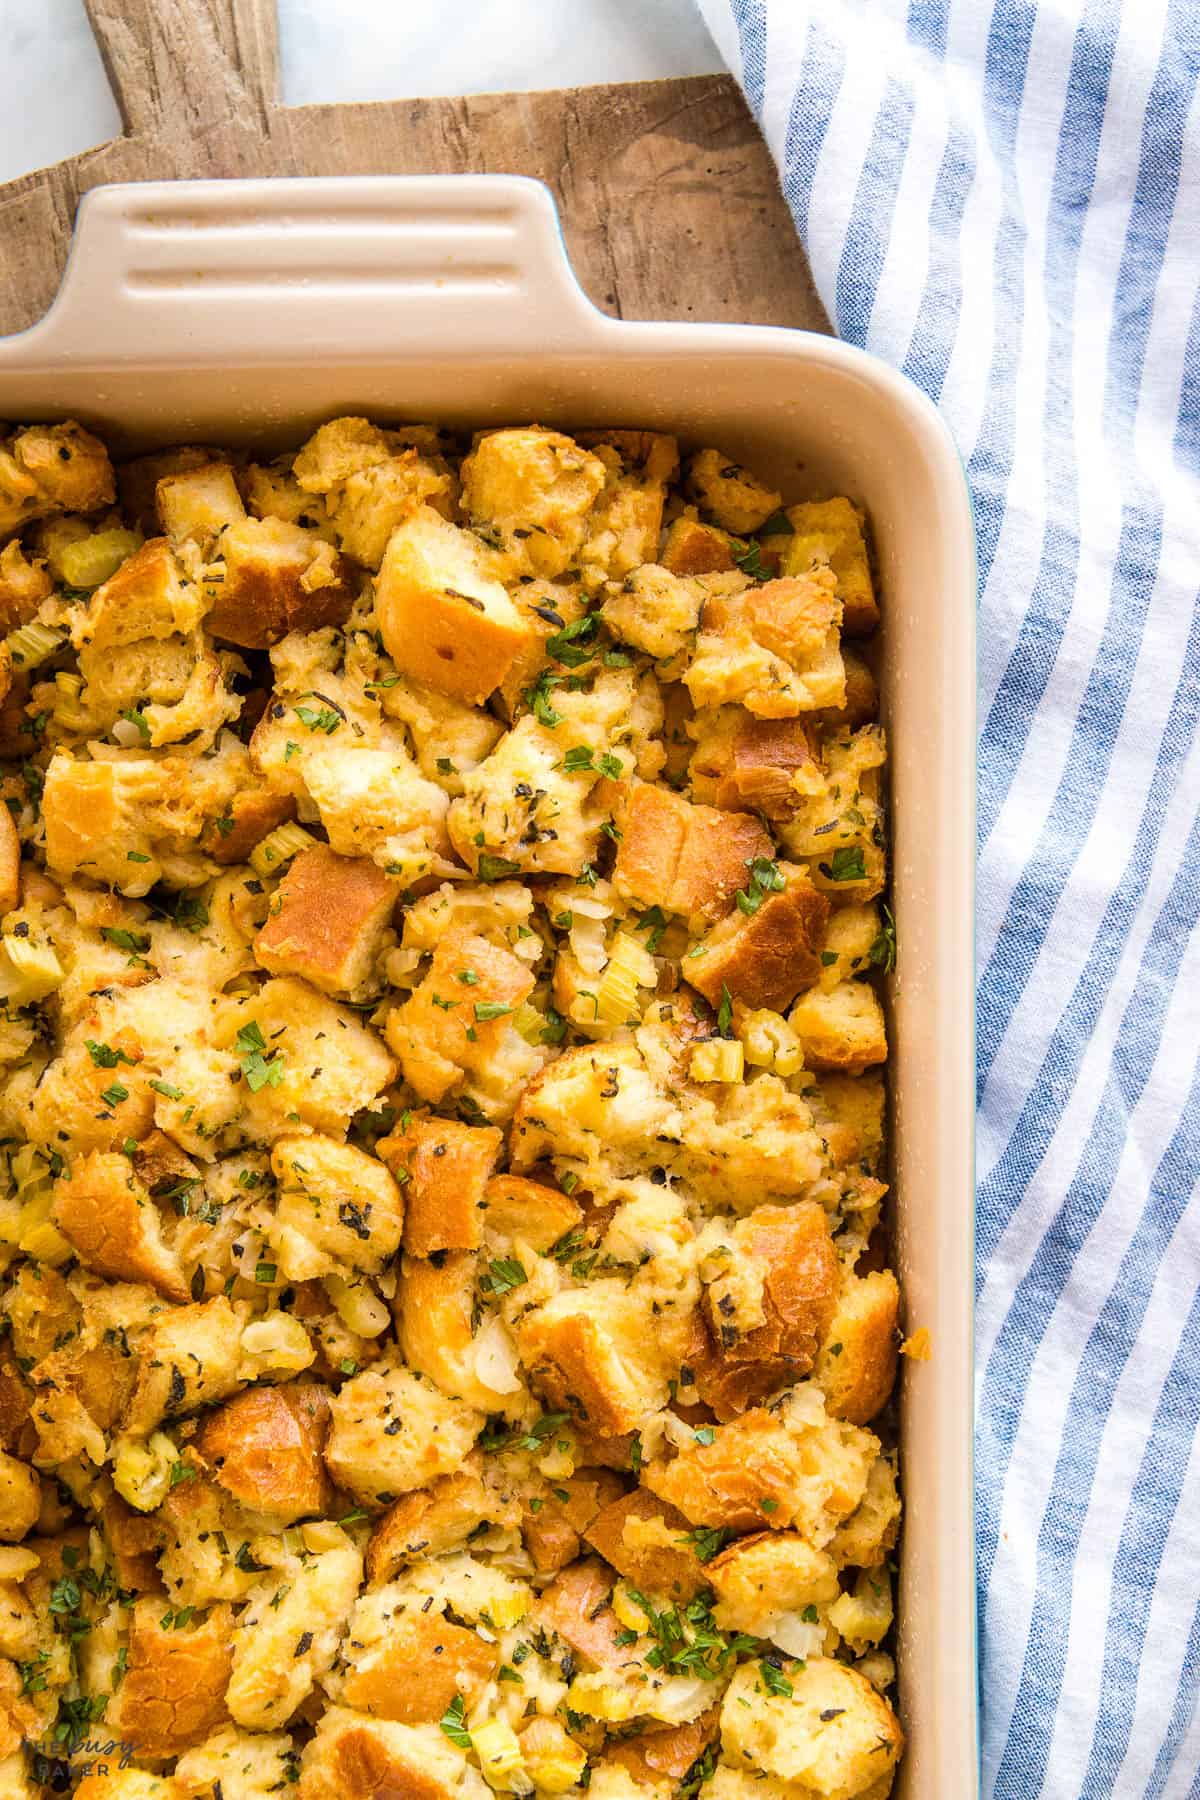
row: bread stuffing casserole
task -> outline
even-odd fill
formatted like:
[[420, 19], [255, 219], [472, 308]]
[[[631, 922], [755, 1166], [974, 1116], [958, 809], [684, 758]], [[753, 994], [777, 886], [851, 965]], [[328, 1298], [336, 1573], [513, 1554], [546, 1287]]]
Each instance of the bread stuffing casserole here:
[[899, 1519], [894, 1453], [878, 1420], [895, 1378], [898, 1296], [881, 1228], [885, 1027], [875, 979], [891, 962], [874, 679], [855, 646], [879, 619], [861, 512], [842, 496], [793, 505], [719, 451], [640, 431], [385, 429], [345, 416], [271, 463], [191, 446], [114, 466], [100, 440], [74, 423], [10, 430], [0, 446], [0, 942], [3, 1186], [0, 1202], [0, 1800], [73, 1789], [86, 1800], [483, 1800], [490, 1791], [606, 1800], [883, 1800], [903, 1744], [890, 1701], [891, 1554]]

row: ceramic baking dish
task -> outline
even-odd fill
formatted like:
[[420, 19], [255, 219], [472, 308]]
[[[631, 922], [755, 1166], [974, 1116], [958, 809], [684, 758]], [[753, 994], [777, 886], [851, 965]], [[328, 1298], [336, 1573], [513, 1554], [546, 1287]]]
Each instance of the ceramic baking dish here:
[[881, 674], [891, 754], [894, 907], [901, 950], [891, 998], [896, 1265], [905, 1288], [908, 1329], [929, 1328], [933, 1360], [905, 1364], [901, 1400], [905, 1524], [899, 1596], [900, 1709], [911, 1742], [896, 1792], [907, 1800], [969, 1800], [977, 1791], [971, 1428], [973, 1161], [974, 550], [968, 495], [953, 444], [935, 409], [904, 379], [867, 355], [821, 335], [749, 326], [617, 322], [595, 311], [573, 279], [548, 190], [523, 178], [462, 176], [135, 185], [96, 190], [84, 199], [61, 293], [43, 322], [0, 344], [0, 419], [79, 418], [126, 451], [179, 441], [294, 444], [320, 419], [347, 411], [387, 419], [646, 426], [721, 445], [770, 477], [791, 501], [813, 491], [848, 492], [867, 506], [877, 543], [884, 601]]

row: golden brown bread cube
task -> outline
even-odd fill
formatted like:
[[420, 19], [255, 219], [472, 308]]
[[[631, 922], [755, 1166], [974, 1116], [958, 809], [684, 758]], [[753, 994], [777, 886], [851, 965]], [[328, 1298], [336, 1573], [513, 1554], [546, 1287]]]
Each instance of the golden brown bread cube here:
[[790, 1430], [784, 1420], [759, 1407], [715, 1428], [711, 1442], [699, 1438], [667, 1463], [650, 1463], [643, 1471], [644, 1485], [679, 1509], [694, 1525], [731, 1527], [735, 1531], [821, 1528], [823, 1533], [851, 1513], [864, 1491], [869, 1466], [868, 1447], [877, 1443], [866, 1434], [846, 1439], [839, 1434], [853, 1428], [834, 1425], [807, 1431]]
[[130, 1742], [137, 1754], [152, 1759], [172, 1756], [202, 1740], [228, 1717], [224, 1696], [232, 1665], [229, 1607], [221, 1605], [179, 1629], [163, 1630], [164, 1601], [149, 1598], [136, 1601], [131, 1612], [125, 1676], [109, 1703], [105, 1716], [106, 1730]]
[[482, 1241], [487, 1184], [503, 1147], [503, 1133], [494, 1127], [473, 1127], [440, 1118], [413, 1118], [406, 1131], [380, 1140], [376, 1151], [402, 1183], [405, 1201], [404, 1248], [409, 1255], [423, 1258], [444, 1250], [476, 1250]]
[[17, 907], [20, 897], [20, 842], [11, 812], [6, 806], [0, 809], [0, 917]]
[[75, 648], [93, 647], [106, 650], [148, 639], [161, 639], [193, 632], [203, 616], [205, 601], [196, 584], [188, 583], [165, 537], [148, 540], [119, 566], [115, 573], [93, 593], [85, 609], [77, 615], [70, 630]]
[[903, 1733], [889, 1704], [860, 1673], [833, 1658], [815, 1657], [785, 1664], [782, 1672], [790, 1692], [765, 1692], [754, 1661], [740, 1666], [723, 1697], [721, 1712], [722, 1751], [725, 1762], [771, 1779], [772, 1785], [787, 1783], [822, 1800], [872, 1800], [887, 1793], [891, 1772], [903, 1748]]
[[837, 1567], [831, 1556], [808, 1543], [801, 1534], [787, 1531], [763, 1531], [738, 1538], [707, 1564], [706, 1575], [717, 1597], [716, 1614], [722, 1629], [763, 1634], [773, 1616], [835, 1601], [839, 1591]]
[[89, 513], [111, 504], [115, 496], [114, 474], [108, 453], [101, 441], [72, 420], [56, 425], [33, 425], [20, 429], [0, 443], [0, 537], [7, 537], [32, 521], [62, 512]]
[[406, 1079], [424, 1099], [436, 1103], [461, 1081], [465, 1072], [484, 1072], [497, 1057], [512, 1014], [534, 988], [534, 977], [527, 964], [503, 948], [461, 926], [450, 929], [436, 948], [429, 971], [407, 1002], [391, 1012], [387, 1029], [388, 1042], [399, 1056]]
[[690, 1539], [690, 1524], [681, 1512], [639, 1487], [609, 1503], [589, 1524], [583, 1534], [588, 1545], [637, 1589], [681, 1603], [690, 1600], [707, 1585], [707, 1574]]
[[321, 1456], [329, 1418], [328, 1391], [315, 1383], [299, 1381], [274, 1387], [256, 1386], [226, 1402], [206, 1416], [193, 1445], [215, 1482], [240, 1505], [286, 1524], [305, 1517], [322, 1515], [332, 1503], [333, 1491]]
[[94, 1152], [74, 1160], [68, 1176], [56, 1183], [53, 1213], [55, 1222], [86, 1266], [111, 1279], [147, 1282], [170, 1299], [182, 1302], [189, 1298], [188, 1285], [178, 1259], [163, 1238], [159, 1212], [125, 1154]]
[[782, 495], [761, 482], [749, 471], [716, 448], [705, 448], [691, 458], [688, 465], [689, 485], [704, 507], [723, 529], [743, 535], [757, 531], [782, 504]]
[[880, 614], [870, 570], [863, 511], [843, 496], [823, 501], [807, 502], [788, 508], [788, 518], [795, 534], [784, 552], [783, 570], [786, 575], [802, 574], [823, 563], [831, 567], [838, 581], [838, 595], [843, 607], [843, 632], [852, 638], [868, 635], [878, 626]]
[[217, 581], [210, 571], [203, 584], [211, 606], [205, 622], [209, 631], [219, 640], [248, 648], [269, 648], [293, 631], [307, 632], [343, 624], [354, 602], [356, 589], [352, 564], [316, 534], [282, 520], [244, 518], [226, 528], [220, 539], [219, 550], [224, 562], [223, 580]]
[[26, 1463], [0, 1450], [0, 1543], [15, 1543], [26, 1537], [38, 1521], [42, 1497], [38, 1476]]
[[670, 912], [716, 920], [728, 911], [736, 891], [749, 886], [748, 863], [758, 857], [771, 858], [774, 845], [760, 823], [749, 814], [731, 813], [692, 804], [665, 788], [638, 783], [630, 796], [612, 880], [619, 894], [644, 906], [657, 905]]
[[187, 445], [149, 454], [126, 461], [117, 467], [116, 478], [121, 506], [133, 526], [149, 536], [160, 530], [157, 506], [157, 489], [159, 481], [166, 477], [230, 461], [228, 455], [217, 448]]
[[266, 922], [255, 941], [255, 953], [262, 966], [274, 974], [300, 977], [325, 993], [360, 1001], [377, 986], [376, 964], [387, 937], [397, 893], [396, 884], [369, 858], [344, 858], [322, 844], [300, 853], [292, 862], [273, 898]]
[[367, 1549], [365, 1563], [368, 1582], [375, 1587], [392, 1580], [407, 1561], [421, 1556], [437, 1556], [463, 1547], [482, 1523], [512, 1525], [520, 1514], [515, 1501], [481, 1480], [479, 1453], [468, 1456], [462, 1467], [395, 1501], [375, 1524]]
[[689, 1724], [644, 1731], [629, 1738], [608, 1743], [605, 1747], [605, 1766], [614, 1765], [622, 1769], [638, 1787], [669, 1782], [673, 1785], [679, 1783], [718, 1734], [719, 1708], [714, 1705]]
[[390, 1619], [386, 1641], [362, 1651], [350, 1650], [351, 1660], [341, 1697], [358, 1712], [411, 1725], [439, 1721], [455, 1700], [460, 1698], [471, 1707], [499, 1665], [499, 1650], [472, 1631], [435, 1614], [411, 1608]]
[[826, 1331], [813, 1375], [825, 1392], [828, 1414], [862, 1426], [870, 1422], [886, 1402], [894, 1385], [898, 1345], [897, 1323], [900, 1295], [897, 1280], [890, 1270], [878, 1270], [864, 1275], [848, 1274]]
[[730, 719], [725, 711], [716, 716], [727, 727], [701, 739], [690, 763], [693, 782], [710, 791], [713, 803], [721, 808], [752, 811], [774, 820], [786, 820], [796, 811], [802, 793], [821, 781], [821, 772], [814, 753], [808, 722], [800, 719], [758, 719], [738, 708]]
[[682, 677], [696, 706], [704, 708], [739, 702], [758, 717], [783, 718], [845, 704], [846, 687], [840, 644], [841, 608], [832, 571], [820, 566], [804, 576], [778, 578], [733, 594], [715, 596], [706, 603], [694, 654]]
[[730, 571], [736, 566], [729, 534], [711, 525], [705, 524], [694, 518], [684, 516], [674, 520], [668, 530], [661, 558], [662, 565], [675, 575], [687, 576]]
[[[464, 1758], [435, 1727], [412, 1727], [396, 1722], [370, 1718], [347, 1708], [329, 1707], [322, 1717], [318, 1729], [303, 1754], [297, 1800], [463, 1800]], [[474, 1797], [481, 1789], [481, 1784], [466, 1791]]]
[[800, 996], [788, 1018], [800, 1038], [807, 1066], [817, 1069], [828, 1069], [855, 1075], [887, 1059], [886, 1023], [878, 995], [868, 981], [852, 979], [841, 982], [828, 993], [814, 987]]
[[167, 473], [157, 482], [155, 500], [161, 529], [174, 547], [191, 541], [204, 551], [210, 550], [225, 529], [245, 517], [245, 510], [232, 467], [228, 462], [215, 461], [192, 468]]
[[376, 611], [385, 647], [400, 671], [440, 692], [479, 705], [503, 683], [517, 655], [540, 636], [519, 611], [500, 582], [487, 573], [480, 541], [423, 504], [393, 533], [383, 558], [376, 586]]
[[554, 1574], [573, 1562], [580, 1552], [584, 1534], [603, 1509], [623, 1493], [623, 1483], [614, 1472], [601, 1468], [582, 1468], [571, 1476], [523, 1499], [521, 1526], [523, 1542], [539, 1575]]
[[665, 1402], [667, 1381], [659, 1364], [659, 1345], [654, 1341], [651, 1321], [618, 1284], [595, 1282], [586, 1289], [562, 1292], [523, 1316], [517, 1331], [518, 1350], [529, 1377], [554, 1411], [567, 1411], [593, 1432], [610, 1437], [638, 1429], [647, 1414]]
[[502, 429], [481, 435], [462, 467], [463, 505], [471, 519], [499, 533], [503, 540], [520, 540], [532, 573], [553, 577], [567, 568], [582, 540], [586, 517], [605, 484], [605, 463], [564, 434], [533, 426]]
[[597, 1558], [584, 1558], [563, 1569], [542, 1593], [535, 1614], [537, 1624], [554, 1632], [591, 1664], [597, 1667], [614, 1666], [630, 1662], [630, 1651], [620, 1641], [622, 1634], [620, 1623], [608, 1602], [613, 1586], [613, 1573]]
[[810, 882], [802, 869], [784, 864], [779, 871], [787, 882], [782, 891], [766, 893], [755, 911], [748, 915], [737, 909], [717, 924], [682, 966], [686, 979], [717, 1008], [725, 991], [751, 1008], [781, 1011], [803, 990], [814, 984], [820, 972], [820, 953], [829, 904]]
[[582, 1216], [581, 1208], [567, 1195], [528, 1178], [506, 1174], [492, 1178], [485, 1189], [484, 1224], [489, 1234], [499, 1238], [520, 1239], [540, 1254], [545, 1254], [578, 1223]]
[[279, 1266], [290, 1281], [312, 1279], [353, 1270], [376, 1274], [399, 1249], [406, 1207], [401, 1189], [380, 1160], [353, 1146], [323, 1135], [307, 1134], [277, 1138], [270, 1156], [278, 1187], [274, 1223], [267, 1229], [277, 1245]]
[[231, 799], [225, 812], [203, 837], [201, 847], [215, 862], [227, 866], [247, 861], [252, 851], [275, 827], [295, 817], [296, 803], [292, 796], [269, 791], [265, 787], [239, 791]]
[[840, 1284], [840, 1266], [823, 1208], [815, 1202], [801, 1201], [789, 1206], [762, 1206], [734, 1228], [739, 1279], [748, 1268], [761, 1286], [762, 1323], [743, 1333], [727, 1321], [735, 1309], [719, 1284], [706, 1290], [705, 1341], [694, 1362], [695, 1383], [700, 1396], [720, 1420], [727, 1420], [809, 1373], [834, 1315]]

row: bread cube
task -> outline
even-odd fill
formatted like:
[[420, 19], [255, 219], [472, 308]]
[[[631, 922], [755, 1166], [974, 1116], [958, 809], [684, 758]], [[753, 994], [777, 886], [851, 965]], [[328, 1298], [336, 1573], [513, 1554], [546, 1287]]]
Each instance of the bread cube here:
[[444, 822], [449, 802], [442, 787], [422, 777], [404, 748], [373, 749], [333, 743], [312, 748], [297, 763], [333, 849], [344, 857], [369, 858], [400, 883], [415, 884], [433, 873], [443, 873], [451, 851]]
[[394, 1303], [400, 1347], [409, 1367], [429, 1377], [450, 1399], [461, 1400], [485, 1414], [498, 1412], [513, 1404], [522, 1387], [515, 1349], [501, 1318], [481, 1313], [477, 1291], [477, 1255], [472, 1252], [447, 1252], [429, 1260], [405, 1255]]
[[760, 823], [750, 815], [694, 805], [664, 787], [638, 783], [630, 795], [613, 876], [614, 887], [625, 899], [686, 916], [715, 920], [727, 912], [737, 891], [750, 885], [749, 864], [756, 858], [772, 858], [773, 844]]
[[[725, 992], [750, 1008], [783, 1011], [801, 991], [812, 986], [820, 974], [820, 953], [829, 904], [810, 882], [804, 870], [784, 864], [779, 871], [787, 883], [781, 891], [767, 892], [751, 915], [737, 909], [715, 926], [681, 965], [686, 980], [718, 1008]], [[751, 890], [748, 874], [744, 889]]]
[[169, 1308], [156, 1315], [142, 1342], [142, 1354], [136, 1370], [136, 1381], [125, 1422], [128, 1432], [145, 1438], [165, 1417], [173, 1420], [224, 1398], [239, 1386], [242, 1358], [237, 1320], [229, 1301], [222, 1296], [206, 1302]]
[[436, 1725], [413, 1726], [368, 1717], [342, 1707], [328, 1707], [303, 1755], [299, 1800], [379, 1800], [390, 1794], [421, 1800], [486, 1800], [491, 1791], [477, 1772], [466, 1763], [464, 1752], [454, 1747]]
[[679, 655], [692, 647], [706, 593], [700, 583], [681, 577], [651, 562], [637, 568], [604, 602], [600, 613], [614, 636], [663, 662]]
[[[297, 1777], [296, 1753], [290, 1736], [285, 1733], [246, 1733], [228, 1725], [182, 1756], [176, 1765], [175, 1780], [189, 1800], [199, 1796], [238, 1796], [238, 1800], [276, 1800]], [[152, 1794], [149, 1800], [173, 1800], [166, 1785], [161, 1795]]]
[[161, 530], [157, 506], [158, 482], [166, 477], [206, 468], [212, 465], [229, 463], [229, 455], [215, 448], [192, 445], [185, 445], [131, 459], [120, 465], [116, 473], [121, 508], [134, 527], [150, 536]]
[[247, 862], [251, 851], [278, 826], [296, 817], [296, 803], [292, 796], [278, 793], [260, 787], [240, 791], [233, 795], [219, 826], [215, 821], [202, 840], [202, 850], [216, 863], [227, 866]]
[[864, 1493], [857, 1507], [839, 1526], [827, 1545], [828, 1552], [839, 1568], [850, 1567], [874, 1568], [880, 1566], [895, 1543], [901, 1515], [901, 1504], [897, 1489], [894, 1452], [891, 1456], [879, 1454], [872, 1463]]
[[668, 530], [661, 558], [662, 566], [677, 576], [693, 576], [732, 571], [736, 566], [730, 537], [726, 532], [686, 515], [674, 520]]
[[261, 1143], [305, 1129], [342, 1139], [354, 1114], [373, 1104], [394, 1077], [396, 1064], [375, 1035], [354, 1016], [301, 980], [285, 976], [267, 981], [257, 993], [230, 997], [220, 1009], [215, 1025], [215, 1048], [233, 1052], [254, 1071], [239, 1084], [245, 1129]]
[[343, 552], [374, 571], [379, 569], [392, 533], [424, 502], [446, 517], [454, 486], [453, 478], [444, 464], [422, 457], [414, 447], [390, 454], [387, 460], [349, 474], [336, 494], [336, 504], [331, 505], [331, 524]]
[[[437, 1103], [468, 1076], [484, 1076], [504, 1051], [514, 1051], [512, 1015], [533, 989], [534, 977], [527, 964], [508, 951], [462, 927], [452, 927], [438, 945], [427, 975], [407, 1001], [392, 1011], [387, 1021], [387, 1038], [400, 1060], [405, 1078], [424, 1099]], [[539, 1059], [535, 1058], [525, 1066], [530, 1075]]]
[[114, 575], [94, 591], [86, 607], [75, 616], [71, 628], [72, 641], [77, 649], [92, 648], [106, 651], [146, 639], [160, 639], [193, 633], [203, 617], [206, 602], [198, 586], [185, 580], [179, 565], [165, 538], [151, 539], [123, 562]]
[[773, 820], [787, 820], [795, 813], [804, 794], [820, 791], [824, 777], [814, 752], [808, 722], [800, 719], [757, 719], [738, 706], [700, 715], [691, 729], [698, 742], [689, 770], [695, 796], [721, 808], [751, 810]]
[[503, 1134], [494, 1127], [473, 1127], [441, 1118], [415, 1118], [404, 1131], [379, 1141], [376, 1152], [402, 1181], [405, 1204], [404, 1248], [410, 1256], [427, 1257], [441, 1250], [475, 1250], [482, 1243], [488, 1182], [503, 1147]]
[[59, 512], [91, 513], [111, 504], [115, 496], [115, 481], [107, 450], [101, 441], [72, 420], [56, 425], [33, 425], [20, 429], [0, 443], [0, 537], [8, 537], [30, 522]]
[[801, 1611], [807, 1606], [824, 1606], [837, 1599], [839, 1588], [837, 1566], [832, 1557], [808, 1543], [799, 1533], [787, 1531], [759, 1531], [737, 1539], [706, 1565], [707, 1580], [716, 1593], [715, 1615], [722, 1630], [767, 1636], [778, 1614]]
[[384, 645], [399, 670], [435, 690], [480, 705], [504, 680], [513, 662], [531, 637], [531, 629], [501, 584], [486, 572], [482, 545], [471, 534], [448, 522], [428, 505], [421, 505], [393, 532], [381, 564], [376, 589], [376, 612]]
[[341, 416], [325, 423], [307, 440], [293, 460], [292, 469], [296, 481], [305, 492], [322, 495], [338, 489], [353, 473], [386, 462], [390, 453], [387, 437], [381, 428], [360, 416]]
[[567, 1411], [600, 1435], [613, 1436], [637, 1429], [649, 1414], [666, 1403], [667, 1377], [656, 1332], [660, 1328], [646, 1306], [618, 1280], [594, 1280], [586, 1288], [562, 1292], [522, 1317], [517, 1332], [518, 1349], [530, 1379], [554, 1410]]
[[457, 1470], [483, 1425], [483, 1415], [443, 1395], [433, 1383], [403, 1368], [379, 1368], [349, 1379], [331, 1401], [331, 1428], [325, 1451], [327, 1465], [334, 1480], [368, 1508], [381, 1510], [402, 1493], [427, 1486], [433, 1479]]
[[340, 1698], [361, 1713], [410, 1725], [439, 1721], [456, 1699], [471, 1707], [495, 1672], [500, 1659], [499, 1649], [468, 1629], [434, 1613], [424, 1613], [412, 1608], [392, 1615], [381, 1638], [372, 1639], [361, 1621], [365, 1609], [360, 1603], [350, 1627], [349, 1663]]
[[844, 705], [846, 688], [840, 645], [841, 607], [832, 570], [820, 566], [804, 576], [780, 578], [707, 603], [693, 658], [682, 676], [697, 708], [740, 702], [759, 718], [790, 718], [804, 712]]
[[376, 1274], [399, 1248], [406, 1206], [399, 1186], [382, 1162], [360, 1150], [320, 1135], [278, 1138], [271, 1149], [272, 1168], [278, 1185], [275, 1218], [267, 1230], [278, 1247], [280, 1268], [289, 1280], [308, 1280], [349, 1269]]
[[288, 1558], [283, 1567], [271, 1568], [252, 1590], [235, 1623], [231, 1672], [226, 1697], [230, 1714], [241, 1726], [257, 1730], [277, 1728], [288, 1722], [332, 1665], [362, 1578], [362, 1559], [353, 1541], [334, 1524], [320, 1524], [300, 1528], [308, 1555]]
[[277, 1386], [257, 1386], [220, 1405], [205, 1417], [193, 1448], [220, 1488], [240, 1505], [283, 1526], [301, 1518], [322, 1515], [332, 1503], [333, 1491], [321, 1456], [330, 1414], [326, 1389], [310, 1382], [296, 1381]]
[[521, 1241], [540, 1254], [545, 1254], [580, 1221], [583, 1215], [579, 1206], [564, 1193], [524, 1177], [507, 1174], [491, 1178], [485, 1189], [483, 1219], [488, 1238], [504, 1242]]
[[20, 865], [21, 849], [20, 842], [12, 815], [8, 808], [4, 807], [0, 816], [0, 918], [17, 907], [20, 897]]
[[827, 992], [815, 987], [800, 996], [788, 1018], [800, 1038], [807, 1066], [817, 1069], [831, 1069], [859, 1075], [869, 1066], [887, 1061], [886, 1025], [880, 1001], [873, 987], [864, 980], [845, 980]]
[[227, 462], [214, 461], [191, 469], [165, 474], [156, 485], [156, 509], [162, 530], [174, 548], [189, 542], [207, 556], [225, 529], [245, 517], [245, 511], [232, 466]]
[[588, 1468], [548, 1487], [545, 1492], [523, 1498], [521, 1523], [522, 1539], [538, 1573], [544, 1575], [557, 1573], [580, 1555], [583, 1535], [595, 1519], [610, 1503], [619, 1499], [624, 1491], [621, 1479], [609, 1470]]
[[[723, 1422], [810, 1373], [834, 1316], [840, 1285], [840, 1266], [823, 1207], [809, 1200], [786, 1206], [762, 1206], [734, 1226], [732, 1235], [737, 1261], [728, 1279], [715, 1282], [705, 1290], [706, 1342], [692, 1360], [697, 1392]], [[735, 1284], [752, 1287], [761, 1318], [743, 1329], [735, 1302]]]
[[609, 1502], [587, 1526], [583, 1533], [586, 1543], [638, 1590], [682, 1604], [688, 1601], [708, 1585], [708, 1576], [689, 1537], [690, 1526], [684, 1515], [640, 1487]]
[[136, 1753], [151, 1760], [170, 1757], [201, 1741], [228, 1718], [224, 1695], [231, 1669], [230, 1614], [227, 1606], [216, 1606], [204, 1617], [163, 1629], [164, 1602], [161, 1597], [136, 1600], [131, 1612], [124, 1675], [108, 1703], [105, 1715], [105, 1732], [127, 1742]]
[[706, 448], [693, 455], [688, 464], [688, 483], [703, 507], [723, 529], [742, 535], [757, 531], [782, 504], [782, 495], [761, 482], [749, 471], [716, 448]]
[[604, 1749], [604, 1761], [597, 1767], [601, 1778], [601, 1794], [598, 1799], [616, 1800], [621, 1791], [615, 1784], [604, 1780], [604, 1771], [619, 1770], [633, 1783], [632, 1792], [639, 1796], [662, 1789], [663, 1782], [670, 1783], [672, 1790], [680, 1783], [717, 1735], [719, 1711], [715, 1704], [690, 1723], [642, 1733], [623, 1740], [609, 1740]]
[[829, 1415], [865, 1426], [881, 1409], [891, 1394], [897, 1366], [899, 1286], [891, 1270], [880, 1270], [861, 1275], [847, 1273], [833, 1314], [828, 1324], [813, 1374], [824, 1392]]
[[614, 1668], [629, 1662], [630, 1654], [620, 1623], [608, 1602], [614, 1585], [612, 1571], [597, 1558], [585, 1558], [563, 1569], [541, 1594], [535, 1615], [538, 1626], [553, 1632], [594, 1667]]
[[111, 1279], [148, 1283], [170, 1299], [183, 1302], [189, 1298], [188, 1285], [178, 1259], [163, 1238], [159, 1211], [125, 1155], [96, 1152], [74, 1159], [69, 1176], [56, 1183], [53, 1210], [54, 1221], [86, 1266]]
[[514, 538], [521, 544], [529, 573], [554, 577], [567, 568], [582, 542], [587, 516], [606, 482], [605, 463], [563, 434], [535, 426], [503, 429], [482, 434], [462, 466], [463, 504], [472, 522], [496, 531], [506, 543]]
[[432, 1482], [428, 1487], [406, 1494], [394, 1502], [373, 1529], [366, 1555], [366, 1573], [372, 1587], [392, 1580], [408, 1560], [436, 1556], [462, 1548], [483, 1523], [511, 1525], [517, 1521], [518, 1510], [514, 1500], [480, 1479], [480, 1454], [474, 1452], [463, 1467]]
[[205, 624], [216, 639], [243, 647], [268, 648], [292, 632], [309, 632], [344, 623], [357, 595], [352, 565], [317, 534], [275, 518], [258, 519], [246, 517], [225, 529], [218, 545], [225, 569], [206, 571], [201, 584], [211, 605]]
[[38, 1477], [28, 1464], [0, 1450], [0, 1542], [8, 1545], [25, 1538], [37, 1523], [41, 1509], [42, 1493]]
[[805, 503], [788, 508], [788, 518], [795, 534], [784, 552], [783, 574], [799, 576], [822, 564], [830, 566], [838, 580], [838, 596], [843, 608], [843, 630], [851, 637], [867, 636], [878, 626], [880, 613], [871, 576], [863, 511], [843, 496], [824, 501]]
[[379, 986], [378, 961], [388, 941], [398, 886], [368, 858], [341, 856], [322, 844], [295, 856], [273, 897], [266, 922], [255, 940], [255, 954], [260, 964], [273, 974], [299, 977], [326, 993], [361, 1001]]
[[768, 1691], [753, 1660], [740, 1666], [726, 1690], [721, 1707], [722, 1750], [727, 1761], [827, 1800], [851, 1800], [880, 1794], [903, 1749], [903, 1735], [892, 1708], [861, 1674], [832, 1658], [810, 1657], [807, 1661], [787, 1662], [783, 1672], [791, 1692]]

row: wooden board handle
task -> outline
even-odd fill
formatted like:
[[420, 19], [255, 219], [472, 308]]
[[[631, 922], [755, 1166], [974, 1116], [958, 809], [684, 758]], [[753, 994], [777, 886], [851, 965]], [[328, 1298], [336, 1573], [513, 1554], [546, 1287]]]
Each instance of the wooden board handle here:
[[74, 244], [58, 300], [43, 322], [23, 340], [0, 341], [0, 373], [10, 358], [27, 367], [31, 351], [104, 365], [216, 365], [269, 360], [280, 342], [304, 345], [311, 355], [344, 354], [349, 344], [366, 359], [427, 342], [432, 352], [468, 334], [473, 347], [485, 352], [570, 351], [610, 325], [586, 299], [567, 261], [553, 199], [545, 185], [517, 176], [365, 177], [321, 180], [148, 183], [95, 189], [81, 204]]
[[88, 16], [128, 135], [151, 134], [186, 145], [213, 124], [236, 118], [262, 132], [267, 128], [268, 110], [277, 98], [278, 70], [275, 0], [85, 0]]

